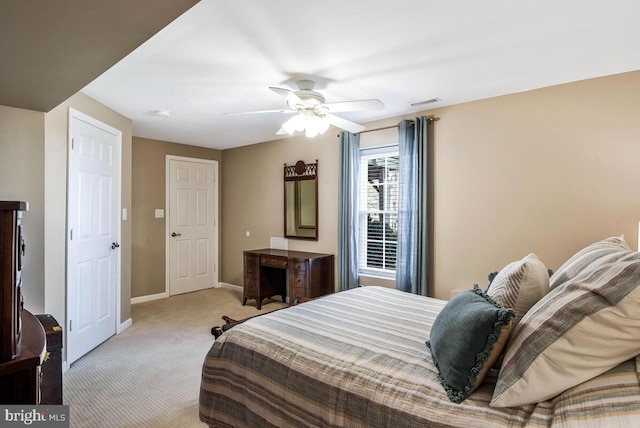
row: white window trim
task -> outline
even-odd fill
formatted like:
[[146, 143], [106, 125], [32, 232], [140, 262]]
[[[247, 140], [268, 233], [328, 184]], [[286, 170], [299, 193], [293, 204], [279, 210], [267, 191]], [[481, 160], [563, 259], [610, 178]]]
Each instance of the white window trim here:
[[[361, 168], [363, 163], [363, 158], [370, 158], [382, 155], [398, 155], [398, 143], [386, 145], [362, 148], [359, 151], [359, 159]], [[395, 270], [382, 269], [367, 267], [363, 267], [361, 262], [366, 259], [366, 255], [364, 255], [360, 252], [361, 254], [358, 258], [358, 276], [377, 277], [387, 279], [394, 279], [396, 274]], [[360, 235], [358, 238], [358, 246], [362, 243], [363, 239]], [[362, 184], [361, 182], [363, 175], [361, 174], [358, 185], [362, 188]], [[359, 224], [361, 214], [360, 205], [358, 210]], [[359, 235], [363, 233], [362, 227], [359, 227]]]

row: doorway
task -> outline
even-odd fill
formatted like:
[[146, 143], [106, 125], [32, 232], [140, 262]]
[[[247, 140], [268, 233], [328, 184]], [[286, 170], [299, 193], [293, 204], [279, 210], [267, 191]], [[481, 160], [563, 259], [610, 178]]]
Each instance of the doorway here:
[[215, 287], [218, 283], [218, 161], [172, 156], [166, 156], [166, 204], [167, 208], [166, 231], [166, 276], [169, 295], [175, 295]]
[[67, 364], [69, 365], [116, 333], [116, 324], [119, 319], [120, 266], [120, 253], [119, 249], [120, 233], [121, 155], [122, 135], [120, 131], [74, 109], [69, 109], [69, 120], [67, 223], [67, 321], [66, 344]]

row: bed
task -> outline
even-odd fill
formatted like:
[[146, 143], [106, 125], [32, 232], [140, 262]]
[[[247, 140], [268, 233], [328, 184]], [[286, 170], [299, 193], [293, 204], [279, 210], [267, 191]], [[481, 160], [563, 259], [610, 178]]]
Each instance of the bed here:
[[200, 420], [212, 427], [549, 427], [623, 427], [640, 426], [640, 357], [634, 356], [595, 377], [568, 389], [555, 397], [538, 403], [511, 407], [490, 406], [499, 371], [491, 368], [478, 388], [460, 403], [453, 403], [445, 392], [436, 366], [425, 342], [429, 340], [432, 325], [448, 302], [375, 286], [368, 286], [341, 292], [248, 320], [221, 335], [213, 344], [204, 361], [200, 393]]

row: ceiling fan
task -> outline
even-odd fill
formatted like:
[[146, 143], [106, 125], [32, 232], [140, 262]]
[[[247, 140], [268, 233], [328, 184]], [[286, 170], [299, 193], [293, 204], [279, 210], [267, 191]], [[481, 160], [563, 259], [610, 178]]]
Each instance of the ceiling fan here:
[[335, 115], [332, 113], [381, 109], [385, 106], [379, 99], [373, 99], [326, 103], [323, 95], [313, 90], [315, 82], [311, 80], [301, 80], [296, 83], [299, 89], [295, 91], [276, 87], [268, 87], [274, 92], [286, 99], [289, 109], [267, 110], [227, 114], [246, 114], [275, 113], [296, 114], [285, 122], [276, 135], [291, 134], [297, 131], [304, 131], [307, 137], [313, 137], [326, 131], [330, 125], [355, 133], [362, 132], [366, 128], [359, 124]]

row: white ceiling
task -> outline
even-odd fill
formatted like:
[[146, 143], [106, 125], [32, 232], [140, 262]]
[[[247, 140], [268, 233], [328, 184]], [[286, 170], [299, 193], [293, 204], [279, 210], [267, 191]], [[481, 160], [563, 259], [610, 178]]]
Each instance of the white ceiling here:
[[[311, 78], [329, 102], [376, 98], [384, 102], [385, 110], [337, 114], [360, 123], [453, 104], [601, 76], [640, 69], [640, 3], [636, 0], [453, 0], [445, 1], [423, 0], [370, 1], [362, 0], [203, 0], [83, 89], [81, 91], [133, 120], [134, 136], [222, 149], [278, 139], [276, 133], [288, 114], [226, 115], [222, 113], [285, 108], [285, 100], [267, 88], [271, 85], [293, 89], [300, 78]], [[412, 107], [410, 103], [438, 97], [443, 101], [424, 107]], [[163, 119], [150, 113], [159, 110], [169, 110], [172, 116]]]

